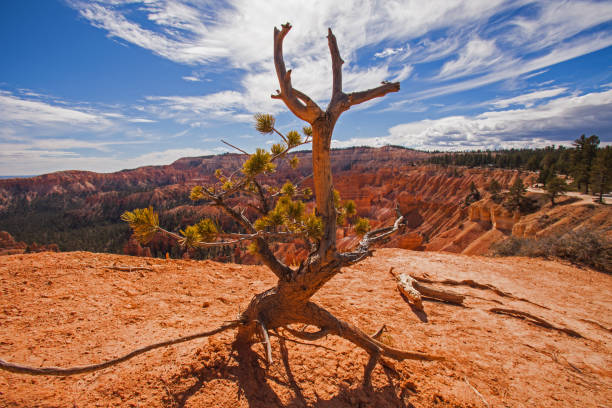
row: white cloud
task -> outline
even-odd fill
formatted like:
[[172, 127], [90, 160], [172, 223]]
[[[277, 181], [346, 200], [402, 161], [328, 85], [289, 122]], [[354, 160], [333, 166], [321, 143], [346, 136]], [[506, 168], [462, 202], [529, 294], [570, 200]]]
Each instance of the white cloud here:
[[[145, 29], [136, 23], [128, 20], [120, 11], [116, 11], [113, 6], [121, 5], [121, 1], [110, 5], [100, 2], [71, 1], [72, 5], [79, 10], [80, 14], [94, 25], [107, 31], [110, 36], [120, 38], [143, 48], [148, 49], [161, 56], [180, 63], [188, 63], [205, 62], [216, 58], [228, 56], [228, 51], [221, 40], [205, 37], [207, 31], [205, 26], [199, 22], [199, 13], [194, 9], [179, 2], [169, 1], [163, 3], [167, 6], [163, 9], [149, 2], [143, 2], [143, 9], [149, 11], [148, 18], [163, 27], [167, 28], [163, 33]], [[187, 36], [176, 30], [187, 31]]]
[[2, 143], [2, 149], [5, 154], [20, 152], [41, 150], [50, 152], [55, 151], [82, 149], [91, 149], [106, 152], [111, 151], [110, 146], [117, 146], [131, 144], [139, 144], [144, 142], [142, 141], [106, 140], [89, 141], [71, 138], [56, 138], [34, 139], [25, 139], [21, 138], [13, 143]]
[[183, 76], [182, 79], [186, 81], [194, 82], [198, 82], [202, 81], [197, 77], [195, 76]]
[[0, 95], [0, 123], [16, 123], [26, 126], [38, 125], [43, 126], [51, 126], [60, 124], [90, 127], [106, 127], [110, 125], [110, 121], [101, 115], [94, 112], [89, 112], [73, 108], [67, 108], [50, 104], [40, 101], [20, 98], [7, 92], [2, 92]]
[[396, 48], [385, 48], [383, 51], [375, 53], [374, 56], [376, 58], [384, 58], [395, 55], [401, 53], [403, 53], [405, 49], [404, 47], [400, 47]]
[[542, 56], [529, 60], [516, 60], [512, 66], [503, 65], [501, 69], [472, 79], [431, 88], [424, 91], [414, 93], [411, 97], [411, 100], [420, 100], [467, 90], [476, 88], [510, 78], [512, 78], [575, 58], [607, 47], [612, 45], [612, 33], [594, 34], [572, 41], [557, 48]]
[[153, 96], [147, 97], [147, 99], [160, 105], [157, 107], [151, 106], [150, 108], [159, 115], [165, 118], [173, 118], [182, 123], [188, 123], [195, 120], [204, 121], [220, 120], [233, 121], [250, 121], [253, 116], [239, 113], [247, 109], [247, 101], [242, 93], [234, 91], [224, 91], [216, 93], [200, 96]]
[[612, 131], [612, 118], [609, 114], [612, 110], [612, 89], [601, 92], [595, 92], [579, 96], [560, 97], [534, 107], [529, 108], [486, 112], [472, 117], [460, 116], [451, 116], [438, 119], [429, 119], [402, 124], [390, 128], [387, 136], [374, 138], [358, 138], [342, 141], [334, 141], [334, 146], [341, 147], [360, 145], [381, 146], [387, 144], [395, 144], [425, 150], [449, 150], [490, 149], [520, 147], [540, 147], [575, 137], [581, 133], [599, 133]]
[[502, 60], [502, 55], [500, 51], [496, 46], [494, 40], [484, 40], [480, 38], [475, 38], [470, 40], [460, 52], [457, 59], [446, 62], [439, 73], [438, 78], [447, 79], [469, 75], [485, 71]]
[[612, 3], [605, 1], [590, 1], [573, 0], [569, 1], [562, 1], [540, 2], [534, 3], [538, 10], [532, 17], [521, 16], [511, 20], [510, 24], [515, 27], [504, 38], [513, 45], [520, 45], [526, 52], [540, 50], [571, 38], [584, 31], [612, 20]]
[[[224, 92], [239, 92], [246, 101], [242, 107], [232, 101], [206, 111], [218, 118], [264, 110], [273, 112], [284, 111], [284, 105], [267, 97], [278, 87], [272, 65], [272, 27], [289, 20], [294, 28], [285, 41], [285, 56], [288, 67], [293, 69], [294, 85], [321, 103], [329, 99], [331, 76], [326, 35], [327, 26], [334, 29], [345, 63], [345, 89], [349, 91], [365, 89], [385, 80], [405, 80], [414, 72], [413, 64], [442, 60], [457, 52], [457, 56], [444, 63], [437, 77], [420, 79], [450, 80], [469, 75], [481, 75], [465, 81], [438, 86], [416, 94], [419, 99], [466, 90], [537, 70], [612, 45], [610, 33], [575, 36], [611, 19], [612, 7], [609, 2], [553, 2], [525, 0], [417, 1], [378, 2], [374, 0], [353, 0], [325, 1], [271, 0], [264, 2], [245, 0], [231, 0], [226, 4], [180, 0], [137, 0], [91, 1], [71, 0], [72, 6], [93, 25], [107, 31], [109, 36], [116, 37], [149, 50], [163, 57], [179, 63], [196, 64], [222, 63], [226, 69], [239, 68], [242, 79], [214, 95], [222, 97]], [[356, 59], [358, 50], [374, 46], [384, 50], [374, 55], [385, 59], [376, 67], [361, 67]], [[490, 17], [519, 10], [523, 5], [536, 11], [530, 14], [508, 17], [491, 27]], [[145, 17], [153, 25], [147, 29], [138, 17]], [[182, 77], [188, 81], [199, 79], [196, 74]], [[393, 49], [385, 44], [407, 44]], [[403, 59], [410, 65], [396, 66]], [[535, 55], [523, 58], [526, 51]], [[186, 106], [193, 105], [195, 101], [186, 101]], [[177, 98], [174, 107], [180, 110]]]
[[222, 147], [209, 149], [181, 148], [152, 152], [129, 158], [108, 155], [88, 156], [65, 150], [47, 150], [13, 149], [0, 151], [0, 174], [7, 175], [34, 175], [48, 173], [54, 171], [70, 170], [74, 169], [101, 172], [110, 172], [150, 165], [165, 165], [170, 164], [180, 158], [218, 154], [228, 151]]
[[554, 88], [552, 89], [542, 90], [520, 95], [515, 97], [501, 100], [494, 101], [492, 104], [498, 108], [505, 108], [509, 106], [517, 104], [522, 105], [527, 107], [531, 107], [536, 101], [540, 100], [554, 97], [558, 95], [567, 91], [567, 88]]

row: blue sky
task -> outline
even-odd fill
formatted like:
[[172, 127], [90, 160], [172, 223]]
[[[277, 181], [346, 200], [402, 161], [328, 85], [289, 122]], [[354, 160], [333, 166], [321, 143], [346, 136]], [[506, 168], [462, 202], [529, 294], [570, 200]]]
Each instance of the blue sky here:
[[606, 145], [612, 143], [612, 1], [510, 1], [496, 0], [444, 1], [389, 1], [193, 0], [22, 0], [0, 2], [0, 175], [28, 175], [70, 169], [106, 172], [145, 165], [168, 164], [180, 157], [222, 153], [229, 149], [219, 141], [224, 139], [249, 151], [274, 140], [252, 130], [252, 115], [257, 112], [276, 113], [278, 126], [285, 131], [303, 126], [279, 101], [269, 97], [278, 88], [272, 60], [272, 28], [288, 21], [294, 26], [286, 39], [284, 53], [295, 86], [324, 106], [330, 97], [331, 69], [326, 37], [328, 26], [334, 30], [344, 61], [344, 91], [349, 92], [376, 87], [382, 80], [401, 81], [401, 91], [356, 107], [345, 113], [335, 127], [333, 146], [396, 144], [419, 149], [455, 150], [530, 147], [569, 143], [581, 134], [597, 134]]

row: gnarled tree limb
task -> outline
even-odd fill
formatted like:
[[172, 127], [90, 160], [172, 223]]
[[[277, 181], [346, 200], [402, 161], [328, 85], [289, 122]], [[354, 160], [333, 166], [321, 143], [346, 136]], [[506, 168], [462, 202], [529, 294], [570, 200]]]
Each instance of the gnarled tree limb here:
[[348, 94], [348, 100], [349, 106], [353, 106], [367, 101], [375, 98], [384, 96], [389, 93], [394, 92], [398, 92], [400, 89], [400, 82], [383, 82], [382, 85], [365, 91], [355, 92]]
[[332, 71], [333, 79], [332, 92], [332, 96], [330, 105], [333, 105], [335, 101], [337, 101], [344, 96], [342, 86], [342, 66], [344, 62], [340, 55], [335, 35], [332, 32], [331, 28], [329, 28], [327, 37], [328, 41], [328, 45], [330, 52], [332, 63]]
[[310, 123], [316, 119], [321, 113], [320, 109], [317, 105], [306, 106], [298, 99], [292, 87], [291, 80], [291, 70], [287, 71], [285, 66], [283, 54], [283, 40], [291, 28], [291, 24], [287, 23], [282, 25], [279, 31], [275, 26], [274, 33], [274, 62], [280, 87], [280, 92], [275, 97], [282, 100], [289, 109], [299, 118]]

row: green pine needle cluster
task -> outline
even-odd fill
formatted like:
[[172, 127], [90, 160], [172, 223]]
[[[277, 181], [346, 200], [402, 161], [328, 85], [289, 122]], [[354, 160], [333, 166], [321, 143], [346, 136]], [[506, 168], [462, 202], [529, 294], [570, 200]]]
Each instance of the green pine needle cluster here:
[[336, 222], [339, 227], [345, 225], [346, 221], [351, 221], [356, 214], [356, 205], [353, 200], [349, 200], [342, 202], [340, 194], [337, 190], [333, 189], [333, 200], [337, 215]]
[[196, 201], [200, 200], [204, 198], [204, 194], [202, 186], [194, 186], [191, 191], [190, 194], [190, 198], [192, 201]]
[[287, 144], [289, 148], [292, 148], [297, 146], [301, 144], [302, 143], [302, 139], [300, 134], [296, 131], [292, 130], [288, 132], [286, 136], [287, 140]]
[[[323, 220], [313, 212], [307, 213], [305, 201], [311, 200], [313, 193], [309, 187], [301, 188], [287, 181], [282, 187], [257, 184], [256, 176], [272, 173], [276, 170], [276, 160], [285, 159], [294, 170], [300, 164], [297, 156], [286, 158], [286, 154], [292, 149], [310, 141], [313, 134], [311, 127], [304, 127], [301, 134], [293, 129], [284, 135], [275, 128], [275, 117], [268, 114], [255, 114], [255, 129], [262, 134], [277, 133], [283, 140], [271, 146], [270, 150], [259, 148], [247, 158], [242, 167], [242, 176], [226, 176], [221, 168], [215, 171], [216, 182], [209, 187], [193, 186], [189, 196], [192, 201], [207, 199], [220, 200], [242, 191], [257, 195], [263, 194], [269, 200], [275, 200], [274, 208], [255, 221], [253, 225], [257, 231], [292, 233], [301, 235], [310, 240], [318, 241], [322, 238], [324, 229]], [[193, 225], [186, 226], [178, 235], [169, 233], [180, 239], [181, 245], [192, 248], [216, 241], [219, 237], [219, 229], [211, 219], [206, 218]], [[150, 208], [124, 212], [122, 219], [128, 222], [134, 231], [135, 236], [141, 243], [148, 243], [159, 228], [158, 215]], [[356, 206], [353, 200], [342, 201], [338, 192], [334, 189], [333, 198], [339, 225], [344, 225], [347, 221], [353, 221], [356, 214]], [[369, 231], [369, 221], [366, 219], [359, 219], [355, 231]], [[254, 254], [259, 251], [257, 240], [253, 240], [249, 248]]]
[[208, 218], [204, 218], [196, 224], [188, 226], [183, 230], [180, 231], [183, 238], [181, 245], [192, 248], [197, 247], [199, 242], [211, 242], [215, 241], [218, 235], [218, 229], [212, 220]]
[[150, 242], [157, 231], [159, 227], [159, 219], [158, 215], [151, 206], [147, 208], [139, 209], [124, 212], [121, 216], [121, 220], [128, 222], [134, 233], [135, 238], [141, 243], [146, 244]]
[[280, 190], [281, 195], [276, 204], [275, 208], [259, 219], [254, 223], [254, 227], [259, 231], [270, 230], [276, 230], [280, 228], [289, 232], [305, 234], [309, 239], [321, 239], [323, 228], [323, 224], [321, 219], [313, 214], [306, 214], [304, 201], [292, 199], [297, 193], [297, 188], [289, 182], [286, 182]]
[[254, 115], [255, 119], [255, 127], [257, 131], [263, 134], [268, 134], [274, 131], [275, 120], [274, 116], [269, 114], [258, 113]]
[[368, 232], [369, 232], [371, 228], [369, 220], [366, 218], [358, 218], [354, 226], [355, 233], [359, 235], [364, 235]]
[[274, 172], [275, 168], [276, 168], [275, 164], [271, 163], [272, 155], [264, 149], [258, 148], [254, 154], [253, 154], [244, 162], [242, 172], [246, 175], [252, 177], [262, 173], [269, 173]]
[[289, 160], [289, 165], [290, 165], [292, 169], [296, 169], [299, 163], [299, 159], [296, 155]]

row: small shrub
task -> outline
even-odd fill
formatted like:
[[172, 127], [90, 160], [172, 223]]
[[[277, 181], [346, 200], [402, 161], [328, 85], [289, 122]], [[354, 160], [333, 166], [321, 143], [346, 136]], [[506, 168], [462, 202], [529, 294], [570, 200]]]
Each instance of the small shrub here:
[[495, 256], [520, 256], [564, 259], [576, 264], [585, 265], [606, 273], [612, 273], [612, 241], [601, 233], [587, 230], [580, 230], [576, 231], [567, 231], [540, 238], [524, 238], [512, 237], [491, 246], [491, 253]]

